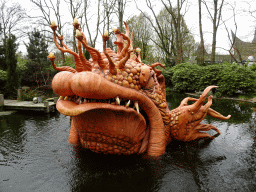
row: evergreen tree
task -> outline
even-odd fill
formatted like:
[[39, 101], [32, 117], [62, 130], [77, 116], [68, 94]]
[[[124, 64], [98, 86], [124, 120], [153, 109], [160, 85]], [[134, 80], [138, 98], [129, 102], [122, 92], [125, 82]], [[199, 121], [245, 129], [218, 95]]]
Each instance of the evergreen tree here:
[[[3, 37], [1, 38], [1, 42], [2, 44], [0, 46], [0, 70], [7, 71], [8, 67], [7, 63], [6, 62], [6, 52], [7, 42], [10, 37]], [[18, 44], [15, 43], [16, 41], [16, 37], [14, 37], [15, 39], [14, 45], [15, 53], [18, 48]]]
[[46, 43], [45, 36], [41, 34], [38, 30], [34, 29], [34, 31], [30, 34], [29, 35], [29, 44], [27, 45], [26, 46], [28, 54], [28, 57], [30, 60], [40, 62], [40, 60], [47, 60], [48, 52], [48, 44]]
[[4, 70], [5, 72], [7, 70], [7, 66], [5, 60], [5, 49], [4, 42], [1, 46], [0, 44], [0, 70]]
[[5, 54], [7, 69], [7, 82], [5, 88], [5, 94], [7, 97], [8, 98], [12, 97], [16, 97], [17, 93], [17, 89], [19, 86], [19, 77], [16, 69], [17, 65], [17, 59], [15, 54], [17, 50], [17, 44], [15, 43], [16, 39], [17, 38], [13, 35], [11, 33], [8, 39], [7, 38], [6, 46], [6, 50]]
[[27, 44], [26, 45], [28, 56], [29, 61], [26, 66], [28, 70], [24, 71], [21, 81], [21, 83], [24, 87], [24, 85], [31, 87], [36, 87], [38, 88], [44, 86], [50, 82], [49, 76], [51, 75], [48, 70], [51, 65], [51, 62], [47, 59], [48, 53], [48, 44], [46, 43], [45, 36], [41, 34], [38, 30], [34, 29], [29, 35], [29, 43]]

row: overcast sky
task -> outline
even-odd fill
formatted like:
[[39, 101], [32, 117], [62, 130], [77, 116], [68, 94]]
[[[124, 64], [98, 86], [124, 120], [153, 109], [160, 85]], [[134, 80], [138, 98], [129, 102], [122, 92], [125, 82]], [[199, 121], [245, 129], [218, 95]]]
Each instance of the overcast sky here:
[[[248, 41], [252, 41], [255, 30], [256, 24], [256, 13], [254, 14], [255, 18], [246, 13], [245, 10], [249, 10], [249, 2], [251, 5], [251, 9], [256, 8], [256, 0], [239, 1], [233, 0], [228, 0], [228, 2], [234, 5], [236, 2], [236, 8], [237, 14], [236, 19], [238, 27], [237, 35], [241, 40]], [[198, 19], [198, 7], [197, 0], [188, 0], [188, 10], [185, 15], [186, 24], [195, 38], [196, 42], [200, 42]], [[205, 43], [209, 48], [212, 41], [212, 24], [208, 14], [204, 5], [202, 5], [203, 12], [203, 28]], [[229, 48], [229, 42], [227, 33], [223, 25], [221, 25], [218, 30], [217, 37], [217, 47], [221, 47], [227, 49]], [[30, 15], [36, 16], [42, 13], [33, 9], [33, 4], [28, 0], [8, 0], [13, 2], [17, 2], [21, 4], [23, 8], [25, 8]], [[231, 18], [226, 22], [227, 26], [230, 30], [235, 28], [234, 22], [232, 16], [232, 12], [229, 6], [225, 6], [222, 13], [224, 20]], [[131, 0], [131, 3], [129, 3], [125, 10], [125, 15], [124, 19], [125, 21], [135, 14], [138, 15], [140, 12], [136, 8], [135, 2]], [[67, 6], [62, 6], [63, 20], [68, 21], [72, 23], [71, 17], [69, 12]], [[146, 5], [145, 0], [138, 0], [136, 1], [142, 10], [150, 13], [150, 11]], [[155, 3], [156, 14], [163, 7], [160, 0]], [[217, 53], [218, 52], [224, 53], [229, 54], [221, 49], [217, 49]], [[24, 47], [21, 43], [20, 50], [24, 51]], [[102, 47], [101, 42], [98, 42], [98, 46]], [[93, 13], [93, 9], [90, 9], [91, 13]], [[176, 3], [176, 0], [172, 1]], [[214, 0], [210, 0], [211, 3]], [[64, 1], [62, 5], [65, 5]], [[53, 16], [53, 20], [55, 19]]]

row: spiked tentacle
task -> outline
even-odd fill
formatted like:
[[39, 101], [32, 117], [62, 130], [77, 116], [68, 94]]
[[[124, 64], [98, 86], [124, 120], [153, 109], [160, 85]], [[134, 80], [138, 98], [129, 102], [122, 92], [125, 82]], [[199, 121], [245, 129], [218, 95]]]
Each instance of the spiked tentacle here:
[[208, 102], [203, 106], [201, 107], [199, 111], [195, 114], [193, 116], [194, 124], [197, 125], [202, 121], [207, 114], [207, 112], [212, 104], [212, 96], [209, 96], [208, 98]]
[[[61, 48], [57, 40], [57, 35], [55, 30], [53, 30], [54, 34], [54, 41], [57, 48], [64, 53], [67, 53], [65, 52], [72, 54], [75, 60], [76, 70], [78, 72], [84, 71], [83, 70], [83, 66], [81, 61], [77, 53], [73, 52], [72, 50], [68, 49]], [[62, 38], [61, 42], [65, 48], [64, 44], [65, 45], [63, 42], [63, 38], [61, 35], [60, 37], [58, 36], [61, 40]]]
[[130, 53], [133, 51], [131, 50], [127, 52], [125, 57], [119, 62], [117, 68], [122, 69], [125, 67], [125, 64], [130, 57]]
[[130, 38], [124, 34], [121, 33], [121, 34], [123, 38], [123, 39], [127, 41], [127, 44], [123, 49], [120, 54], [121, 57], [125, 57], [127, 52], [129, 51], [130, 45]]
[[[74, 19], [74, 21], [73, 25], [79, 35], [77, 33], [76, 37], [80, 43], [84, 44], [83, 45], [89, 53], [91, 56], [92, 60], [98, 62], [98, 65], [103, 69], [105, 69], [106, 65], [104, 63], [102, 59], [99, 51], [89, 46], [86, 39], [85, 35], [82, 31], [82, 29], [78, 26], [80, 26], [77, 20], [78, 19]], [[91, 70], [91, 65], [89, 68], [88, 63], [86, 63], [85, 66], [85, 68], [87, 68]], [[86, 59], [81, 55], [81, 54], [79, 54], [81, 58], [82, 56], [83, 58], [80, 59], [84, 60]]]
[[128, 38], [129, 36], [129, 28], [126, 22], [124, 20], [124, 24], [126, 29], [126, 34], [125, 34]]
[[139, 61], [141, 62], [141, 49], [140, 48], [136, 48], [136, 52], [138, 53], [138, 57], [137, 55]]
[[49, 59], [50, 60], [51, 60], [53, 68], [56, 70], [61, 71], [68, 71], [74, 73], [78, 72], [73, 68], [69, 66], [57, 67], [56, 66], [54, 62], [55, 58], [55, 57], [51, 52], [48, 57]]
[[115, 65], [113, 61], [109, 55], [106, 50], [106, 41], [108, 41], [109, 37], [110, 36], [104, 36], [103, 34], [103, 49], [104, 53], [106, 56], [109, 62], [109, 71], [112, 75], [116, 75], [117, 73], [117, 69], [116, 71]]
[[207, 113], [209, 115], [215, 118], [222, 120], [226, 120], [230, 118], [232, 116], [230, 115], [229, 115], [226, 117], [214, 110], [210, 108], [209, 109]]
[[55, 63], [53, 62], [55, 61], [51, 61], [52, 63], [53, 68], [58, 71], [68, 71], [74, 73], [78, 72], [73, 68], [69, 66], [56, 67]]
[[79, 40], [78, 43], [79, 56], [81, 60], [84, 65], [84, 71], [92, 71], [92, 67], [89, 62], [90, 61], [86, 60], [83, 54], [81, 43]]
[[204, 90], [202, 94], [198, 100], [199, 101], [197, 101], [193, 104], [191, 109], [193, 112], [197, 112], [203, 104], [203, 103], [207, 96], [209, 91], [213, 88], [217, 88], [219, 86], [210, 86], [208, 87]]
[[184, 98], [181, 102], [179, 107], [186, 106], [188, 105], [186, 104], [190, 101], [198, 101], [198, 99], [187, 97], [188, 98]]
[[155, 69], [156, 66], [162, 66], [160, 67], [165, 68], [165, 66], [158, 62], [151, 65], [151, 66], [155, 72], [157, 77], [161, 75], [162, 73], [162, 71], [158, 69]]
[[123, 35], [122, 37], [121, 33], [119, 29], [113, 29], [113, 31], [114, 31], [117, 38], [117, 39], [118, 40], [113, 43], [116, 44], [118, 46], [117, 53], [118, 54], [120, 54], [123, 49], [124, 44], [123, 46], [124, 41], [123, 40]]
[[130, 50], [133, 50], [133, 30], [130, 38]]
[[98, 63], [98, 64], [102, 70], [106, 69], [106, 63], [104, 63], [104, 62], [99, 51], [96, 49], [89, 46], [84, 39], [83, 35], [79, 36], [80, 37], [76, 36], [79, 42], [80, 41], [82, 44], [90, 54], [93, 61], [99, 62]]

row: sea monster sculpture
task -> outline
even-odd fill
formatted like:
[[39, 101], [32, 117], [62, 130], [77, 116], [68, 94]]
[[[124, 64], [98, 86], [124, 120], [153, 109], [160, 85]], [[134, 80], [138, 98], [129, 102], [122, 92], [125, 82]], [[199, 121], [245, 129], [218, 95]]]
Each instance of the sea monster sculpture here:
[[[51, 52], [48, 57], [52, 62], [53, 68], [62, 72], [56, 74], [52, 81], [52, 90], [61, 97], [56, 105], [58, 111], [63, 114], [71, 117], [71, 127], [69, 137], [69, 142], [76, 146], [80, 145], [95, 152], [101, 152], [107, 154], [136, 154], [146, 153], [151, 157], [158, 157], [164, 154], [166, 146], [174, 139], [186, 142], [203, 138], [213, 138], [210, 134], [201, 131], [215, 130], [220, 135], [220, 131], [215, 127], [209, 124], [199, 124], [207, 114], [219, 119], [225, 120], [230, 118], [230, 115], [226, 117], [210, 108], [212, 101], [212, 96], [208, 96], [208, 102], [203, 105], [209, 91], [218, 86], [210, 86], [205, 89], [199, 99], [187, 97], [181, 103], [179, 107], [170, 111], [167, 105], [164, 75], [163, 77], [161, 70], [154, 68], [157, 66], [165, 67], [159, 63], [155, 63], [150, 66], [141, 62], [140, 53], [140, 49], [133, 50], [132, 43], [132, 37], [129, 39], [129, 28], [125, 22], [126, 30], [126, 34], [121, 33], [119, 29], [113, 29], [117, 39], [114, 43], [117, 45], [117, 53], [106, 47], [106, 42], [109, 38], [108, 31], [103, 36], [103, 53], [89, 46], [76, 18], [73, 25], [76, 30], [76, 37], [78, 41], [78, 47], [79, 53], [75, 53], [64, 44], [63, 40], [63, 36], [56, 34], [57, 25], [53, 22], [51, 26], [54, 34], [54, 40], [58, 49], [65, 53], [69, 53], [74, 56], [75, 64], [75, 69], [68, 66], [56, 67], [54, 63], [55, 56]], [[91, 58], [89, 61], [85, 59], [82, 49], [82, 44], [90, 54]], [[186, 104], [190, 101], [196, 101], [191, 105]], [[57, 38], [58, 38], [62, 46], [59, 45]]]

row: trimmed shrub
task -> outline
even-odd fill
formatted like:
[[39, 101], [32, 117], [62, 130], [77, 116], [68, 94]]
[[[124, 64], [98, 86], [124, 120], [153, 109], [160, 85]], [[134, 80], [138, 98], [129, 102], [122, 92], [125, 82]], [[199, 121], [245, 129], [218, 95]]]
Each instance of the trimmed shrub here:
[[239, 92], [246, 94], [250, 94], [255, 92], [256, 88], [256, 73], [249, 68], [236, 64], [224, 63], [205, 66], [201, 66], [193, 64], [186, 63], [182, 63], [175, 66], [176, 67], [168, 68], [162, 72], [166, 79], [166, 85], [173, 88], [174, 91], [180, 92], [184, 92], [188, 91], [191, 92], [202, 91], [208, 86], [213, 85], [217, 85], [218, 87], [216, 94], [218, 96], [222, 96], [224, 95], [231, 96]]

